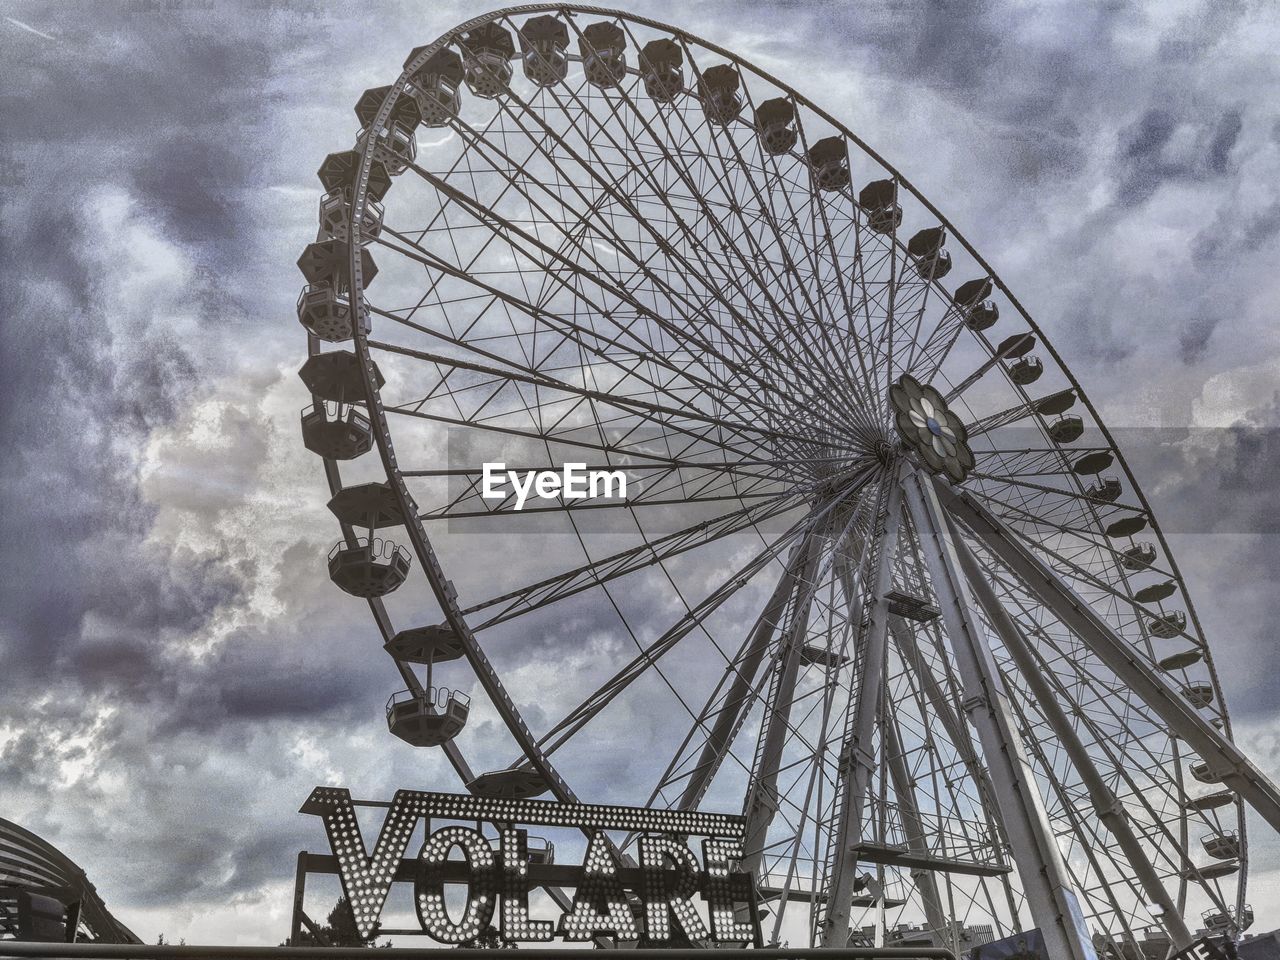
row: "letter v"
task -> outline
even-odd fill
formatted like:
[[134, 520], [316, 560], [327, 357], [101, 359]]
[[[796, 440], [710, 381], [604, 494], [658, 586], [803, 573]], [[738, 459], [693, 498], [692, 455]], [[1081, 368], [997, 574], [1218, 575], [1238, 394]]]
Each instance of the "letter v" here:
[[322, 816], [332, 852], [337, 859], [342, 890], [353, 911], [357, 930], [362, 937], [372, 937], [398, 865], [405, 852], [414, 829], [422, 814], [421, 800], [411, 791], [397, 790], [382, 826], [372, 857], [368, 853], [358, 825], [350, 791], [345, 788], [317, 787], [302, 806], [300, 813]]

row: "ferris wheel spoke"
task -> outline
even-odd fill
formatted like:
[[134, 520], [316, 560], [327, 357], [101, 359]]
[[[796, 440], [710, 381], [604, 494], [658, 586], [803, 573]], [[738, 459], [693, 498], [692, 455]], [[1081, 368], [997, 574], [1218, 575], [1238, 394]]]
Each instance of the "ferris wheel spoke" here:
[[[1024, 479], [974, 470], [969, 475], [970, 480], [982, 481], [1015, 491], [1028, 501], [1038, 494], [1043, 494], [1054, 500], [1082, 503], [1098, 512], [1111, 511], [1107, 516], [1140, 514], [1146, 512], [1142, 506], [1115, 501], [1109, 502], [1103, 501], [1087, 492], [1083, 492], [1070, 486], [1062, 487], [1051, 486]], [[980, 487], [971, 484], [969, 489], [980, 490], [992, 504], [1006, 502], [994, 493], [987, 493], [985, 483]]]
[[[699, 258], [696, 264], [684, 259], [685, 254], [679, 254], [668, 238], [655, 229], [650, 218], [645, 216], [636, 205], [643, 197], [625, 197], [613, 185], [605, 184], [624, 208], [649, 234], [656, 245], [667, 257], [679, 258], [680, 276], [687, 281], [696, 279], [705, 285], [706, 293], [703, 303], [729, 309], [739, 329], [755, 333], [759, 344], [763, 340], [739, 310], [725, 303], [724, 289], [710, 287], [715, 265], [708, 253], [694, 237], [671, 205], [668, 191], [660, 187], [643, 151], [628, 151], [602, 125], [600, 133], [609, 140], [609, 145], [621, 153], [634, 152], [637, 159], [636, 171], [643, 173], [654, 199], [664, 198], [687, 241], [692, 241], [687, 254]], [[771, 370], [770, 357], [758, 348], [739, 340], [750, 361]], [[596, 164], [603, 160], [590, 135], [575, 127]], [[729, 332], [712, 317], [705, 305], [700, 310], [717, 334]], [[664, 283], [661, 290], [665, 295], [674, 297], [674, 291], [669, 284]], [[592, 168], [593, 164], [573, 153], [574, 158], [586, 168]], [[616, 106], [610, 102], [611, 115], [620, 121]], [[747, 299], [747, 309], [756, 310], [753, 300]], [[799, 368], [793, 368], [793, 374], [803, 374]], [[767, 316], [759, 315], [760, 320], [767, 322]], [[564, 143], [565, 149], [573, 149]]]
[[[649, 466], [674, 469], [692, 465], [710, 470], [735, 470], [735, 463], [728, 461], [722, 463], [697, 461], [690, 463], [679, 453], [664, 455], [645, 448], [643, 444], [623, 445], [605, 440], [599, 442], [568, 434], [552, 435], [532, 430], [429, 413], [402, 407], [386, 406], [383, 411], [387, 414], [487, 432], [539, 441], [548, 444], [560, 445], [633, 459], [647, 460]], [[412, 470], [409, 475], [424, 476], [436, 475], [438, 471]], [[828, 463], [828, 458], [817, 458], [811, 461], [800, 460], [796, 462]], [[708, 449], [719, 452], [719, 448], [711, 444]], [[751, 459], [745, 463], [768, 462]], [[850, 469], [857, 470], [858, 464]]]
[[[1057, 447], [1041, 448], [996, 448], [974, 451], [978, 464], [978, 472], [1016, 478], [1020, 477], [1075, 476], [1074, 472], [1065, 450]], [[1111, 447], [1087, 447], [1071, 451], [1077, 461], [1087, 454], [1113, 452]]]
[[[1152, 801], [1152, 790], [1158, 790], [1180, 810], [1187, 810], [1187, 794], [1176, 781], [1160, 785], [1146, 771], [1158, 769], [1170, 759], [1151, 750], [1152, 737], [1134, 734], [1127, 743], [1116, 742], [1114, 730], [1132, 729], [1135, 716], [1153, 732], [1162, 732], [1162, 726], [1142, 705], [1129, 702], [1126, 694], [1099, 680], [1087, 662], [1075, 652], [1064, 651], [1030, 614], [1029, 603], [992, 565], [982, 567], [992, 589], [1000, 588], [1000, 604], [1013, 615], [1019, 629], [1036, 638], [1040, 646], [1056, 652], [1053, 660], [1034, 644], [1016, 642], [1010, 651], [1037, 698], [1049, 705], [1049, 697], [1034, 692], [1035, 683], [1044, 684], [1053, 697], [1068, 705], [1106, 763], [1105, 776], [1126, 786], [1120, 802], [1141, 807], [1150, 826], [1143, 829], [1138, 821], [1129, 819], [1129, 829], [1139, 829], [1166, 867], [1156, 880], [1176, 879], [1187, 866], [1183, 853], [1176, 856], [1170, 851], [1181, 851], [1184, 842], [1167, 825], [1167, 811], [1156, 808]], [[1105, 721], [1082, 703], [1081, 693], [1069, 690], [1064, 675], [1089, 689], [1097, 710], [1105, 711], [1109, 720]], [[1221, 834], [1222, 828], [1213, 811], [1195, 811], [1206, 827]], [[1221, 905], [1221, 898], [1213, 888], [1205, 891]], [[1136, 779], [1133, 771], [1143, 771], [1143, 783]], [[1151, 882], [1149, 878], [1141, 881], [1148, 886]]]
[[1212, 764], [1224, 782], [1247, 800], [1264, 819], [1280, 830], [1280, 790], [1229, 740], [1195, 712], [1153, 667], [1131, 655], [1131, 645], [1116, 633], [1073, 590], [1058, 581], [1053, 572], [985, 510], [963, 496], [939, 490], [953, 516], [957, 517], [995, 557], [1012, 570], [1033, 592], [1037, 599], [1064, 624], [1188, 745]]
[[[611, 407], [663, 429], [705, 441], [705, 436], [693, 433], [672, 421], [685, 420], [715, 426], [736, 436], [753, 436], [757, 442], [782, 439], [808, 443], [808, 438], [751, 424], [726, 420], [688, 407], [676, 408], [614, 393], [581, 387], [540, 373], [498, 368], [446, 356], [370, 340], [370, 348], [400, 355], [424, 362], [485, 375], [491, 379], [483, 385], [502, 384], [526, 384]], [[722, 449], [744, 458], [755, 454], [722, 442]]]
[[[1032, 728], [1022, 700], [1041, 717], [1056, 742], [1063, 748], [1083, 786], [1099, 827], [1105, 827], [1109, 836], [1104, 837], [1096, 830], [1094, 817], [1082, 817], [1073, 798], [1068, 795], [1035, 736], [1029, 733], [1025, 740], [1057, 796], [1062, 809], [1070, 819], [1073, 834], [1091, 834], [1094, 842], [1083, 845], [1095, 874], [1100, 880], [1106, 876], [1096, 859], [1096, 851], [1108, 851], [1113, 840], [1137, 877], [1129, 883], [1135, 902], [1157, 904], [1161, 909], [1160, 917], [1178, 949], [1189, 945], [1192, 937], [1133, 829], [1128, 814], [1104, 779], [1060, 704], [1049, 681], [1039, 670], [1030, 647], [1012, 613], [1000, 602], [988, 579], [988, 575], [960, 536], [954, 539], [961, 566], [982, 609], [1018, 669], [1018, 676], [1028, 687], [1031, 697], [1011, 696], [1011, 701], [1026, 731]], [[1126, 936], [1136, 944], [1124, 910], [1105, 881], [1099, 884], [1125, 929]], [[1018, 688], [1007, 675], [1003, 683], [1010, 692]]]
[[468, 616], [498, 608], [498, 613], [490, 613], [477, 629], [482, 630], [554, 603], [608, 581], [660, 563], [665, 560], [723, 538], [750, 529], [767, 520], [778, 517], [803, 504], [803, 499], [788, 495], [773, 501], [748, 505], [710, 520], [706, 520], [621, 552], [611, 555], [481, 602], [462, 610]]
[[[614, 349], [628, 349], [618, 341], [606, 337], [596, 329], [587, 330], [563, 317], [554, 317], [539, 306], [521, 301], [492, 287], [486, 287], [496, 296], [544, 325], [552, 324], [563, 327], [557, 332], [567, 337], [570, 332], [583, 334]], [[387, 230], [398, 239], [416, 249], [416, 255], [401, 249], [401, 253], [411, 256], [434, 268], [454, 273], [474, 284], [478, 283], [477, 279], [453, 268], [413, 242], [406, 235]], [[669, 332], [673, 329], [671, 323], [661, 319], [616, 285], [606, 285], [599, 279], [602, 274], [595, 274], [595, 281], [606, 291], [630, 304], [641, 315], [645, 315]], [[542, 254], [555, 258], [578, 276], [582, 276], [582, 269], [512, 225], [506, 224], [507, 232], [538, 248]], [[638, 347], [631, 351], [639, 358], [655, 364], [659, 359], [631, 327], [615, 324], [623, 334], [638, 341]], [[612, 321], [613, 312], [561, 281], [568, 291], [588, 306], [593, 316]], [[724, 392], [721, 387], [694, 375], [686, 369], [678, 372], [680, 376], [707, 390], [712, 397]], [[484, 218], [486, 208], [455, 190], [455, 198], [468, 204], [478, 216]], [[445, 189], [432, 174], [414, 165], [417, 171], [440, 189]], [[600, 348], [569, 336], [589, 352], [600, 353]], [[735, 399], [750, 406], [750, 399], [734, 393]], [[661, 392], [666, 392], [650, 381], [645, 381], [647, 385]], [[499, 227], [486, 218], [486, 222], [498, 233]], [[508, 237], [508, 244], [516, 250], [515, 241]], [[381, 236], [378, 242], [391, 246]], [[632, 376], [639, 378], [639, 374], [632, 371]], [[763, 388], [768, 389], [769, 385], [762, 383]]]
[[[718, 134], [713, 124], [709, 126], [710, 141], [716, 147], [716, 157], [722, 169], [732, 169], [751, 186], [752, 199], [758, 206], [761, 220], [769, 226], [790, 281], [783, 286], [789, 296], [792, 315], [799, 318], [809, 315], [823, 316], [812, 296], [814, 290], [821, 297], [825, 288], [818, 280], [817, 262], [808, 244], [801, 244], [814, 272], [812, 279], [801, 276], [787, 240], [778, 224], [777, 214], [772, 204], [779, 193], [785, 201], [792, 222], [799, 222], [790, 196], [803, 189], [786, 179], [780, 168], [778, 157], [771, 157], [772, 182], [783, 189], [763, 193], [755, 175], [755, 167], [744, 157], [741, 147], [727, 124]], [[756, 277], [755, 284], [768, 295], [774, 285], [781, 284], [782, 278], [772, 267], [772, 260], [758, 242], [747, 220], [744, 205], [737, 203], [734, 210], [745, 237], [753, 248], [747, 262], [769, 264], [773, 285], [768, 278]], [[863, 376], [863, 383], [875, 383], [856, 335], [852, 342]], [[854, 385], [853, 407], [858, 410], [871, 409], [870, 399]], [[826, 325], [820, 325], [820, 334], [832, 356], [841, 356]], [[843, 278], [837, 270], [837, 279], [845, 300], [845, 315], [853, 316], [853, 308], [843, 286]], [[816, 191], [811, 186], [805, 192], [811, 203], [817, 203]], [[772, 308], [781, 316], [787, 316], [785, 309], [771, 299]], [[795, 299], [796, 290], [805, 298], [802, 308]], [[732, 153], [731, 159], [722, 148], [722, 140]], [[748, 106], [753, 106], [748, 92]], [[768, 177], [769, 173], [762, 169], [761, 174]]]
[[[512, 307], [578, 346], [608, 363], [610, 358], [606, 350], [621, 350], [637, 359], [667, 367], [656, 352], [645, 350], [646, 345], [629, 326], [620, 328], [628, 337], [637, 341], [638, 346], [631, 348], [593, 328], [587, 328], [566, 317], [555, 315], [534, 305], [486, 284], [443, 261], [437, 256], [416, 244], [405, 235], [389, 229], [385, 232], [412, 249], [395, 246], [380, 236], [378, 243], [442, 272], [450, 273], [475, 285], [482, 286], [498, 300]], [[646, 386], [678, 403], [681, 399], [667, 387], [645, 379], [634, 368], [629, 371], [630, 376], [643, 382]], [[712, 397], [717, 393], [712, 385], [695, 377], [686, 369], [672, 372], [694, 385], [706, 389]], [[589, 304], [594, 315], [605, 316], [611, 313], [592, 300]]]
[[1030, 401], [1024, 401], [965, 425], [967, 435], [971, 439], [1037, 415], [1044, 416], [1047, 409], [1056, 413], [1067, 410], [1074, 404], [1076, 397], [1076, 390], [1070, 387]]
[[[658, 473], [633, 466], [621, 467], [617, 464], [585, 468], [587, 475], [596, 472], [631, 474], [642, 473], [640, 492], [629, 491], [627, 497], [598, 502], [590, 498], [578, 501], [560, 500], [538, 506], [520, 505], [511, 490], [500, 497], [485, 498], [482, 481], [486, 471], [473, 469], [457, 471], [405, 471], [405, 477], [425, 475], [460, 477], [466, 481], [465, 486], [447, 502], [418, 515], [424, 520], [446, 520], [462, 518], [503, 517], [514, 513], [580, 512], [586, 510], [616, 510], [646, 507], [737, 502], [778, 498], [808, 490], [809, 484], [790, 485], [784, 490], [779, 489], [780, 479], [776, 476], [735, 474], [726, 470], [659, 467]], [[510, 472], [518, 475], [542, 472], [559, 472], [559, 465], [547, 465], [540, 467], [506, 467]]]
[[[624, 90], [620, 97], [631, 109], [633, 117], [641, 124], [653, 145], [660, 150], [671, 169], [675, 171], [698, 204], [703, 218], [720, 243], [734, 253], [736, 266], [750, 275], [759, 293], [771, 305], [774, 322], [786, 323], [792, 336], [780, 338], [782, 343], [807, 345], [807, 338], [796, 335], [797, 328], [789, 322], [789, 314], [773, 299], [772, 286], [755, 272], [754, 264], [769, 262], [757, 249], [753, 256], [744, 256], [733, 237], [728, 234], [714, 212], [706, 204], [705, 191], [693, 183], [687, 166], [677, 160], [667, 145], [668, 140], [680, 141], [663, 111], [659, 116], [668, 137], [658, 136], [653, 126], [629, 95]], [[655, 185], [655, 196], [667, 206], [685, 238], [696, 249], [705, 249], [684, 219], [671, 205], [670, 192]], [[809, 365], [802, 377], [810, 377], [815, 369], [824, 370], [826, 374], [823, 386], [841, 391], [846, 386], [820, 356], [808, 351], [807, 361]], [[676, 108], [669, 112], [679, 117], [688, 142], [694, 142], [695, 134], [686, 121], [683, 110]], [[739, 294], [750, 309], [754, 307], [757, 299], [738, 285]], [[713, 174], [719, 187], [727, 197], [734, 198], [735, 192], [726, 186], [721, 175]], [[745, 235], [751, 237], [751, 232], [741, 216], [741, 205], [734, 203]], [[641, 162], [651, 183], [654, 179], [652, 169], [641, 153]], [[726, 270], [726, 282], [737, 284], [735, 272]], [[865, 404], [856, 402], [851, 404], [851, 409], [860, 410]], [[769, 337], [763, 337], [761, 343], [769, 343]], [[714, 143], [715, 134], [713, 129], [710, 134]], [[619, 115], [611, 103], [614, 116]]]
[[[494, 294], [501, 300], [526, 312], [531, 316], [538, 317], [543, 324], [558, 323], [559, 317], [553, 320], [553, 316], [544, 312], [540, 312], [526, 303], [521, 303], [509, 294], [500, 293], [494, 289]], [[560, 333], [585, 334], [594, 339], [599, 339], [599, 334], [566, 320], [563, 324], [563, 328]], [[401, 250], [402, 252], [438, 269], [453, 269], [436, 261], [431, 260], [428, 251], [420, 250], [415, 253]], [[667, 388], [644, 379], [645, 384], [654, 389], [655, 393], [663, 394], [678, 404], [682, 399], [674, 394]], [[608, 356], [601, 347], [590, 346], [579, 341], [580, 346], [585, 348], [606, 360]], [[617, 342], [605, 342], [605, 346], [612, 348], [618, 347]], [[635, 370], [631, 370], [630, 375], [642, 380]], [[653, 360], [654, 355], [645, 355], [646, 360]], [[381, 238], [379, 242], [392, 246]], [[705, 384], [694, 384], [705, 388]], [[804, 441], [809, 444], [809, 439]]]
[[[791, 200], [792, 193], [804, 193], [810, 204], [823, 209], [812, 187], [805, 188], [789, 180], [779, 167], [779, 158], [771, 157], [769, 161], [773, 171], [760, 170], [768, 184], [782, 187], [778, 190], [762, 190], [754, 174], [756, 169], [745, 158], [737, 141], [725, 128], [723, 135], [711, 130], [712, 143], [717, 147], [717, 157], [724, 166], [730, 160], [719, 146], [722, 137], [731, 150], [739, 172], [751, 186], [753, 199], [759, 206], [760, 218], [770, 229], [776, 249], [782, 258], [788, 281], [785, 287], [789, 294], [792, 315], [801, 320], [808, 316], [853, 316], [856, 312], [844, 288], [843, 277], [837, 273], [837, 282], [845, 301], [843, 312], [832, 309], [824, 294], [827, 285], [820, 281], [817, 256], [808, 242], [798, 244], [813, 274], [807, 278], [802, 274], [786, 235], [779, 225], [779, 215], [774, 202], [779, 195], [785, 202], [787, 218], [798, 227], [792, 237], [799, 237], [799, 217]], [[874, 392], [876, 380], [863, 348], [864, 344], [854, 331], [850, 330], [849, 343], [862, 375], [861, 384], [868, 385]], [[739, 204], [736, 210], [745, 235], [753, 244], [753, 260], [770, 265], [775, 282], [781, 281], [765, 248], [761, 247], [745, 218], [745, 209]], [[867, 420], [876, 403], [867, 388], [855, 381], [848, 401], [851, 408]], [[828, 325], [819, 324], [819, 334], [823, 340], [821, 353], [836, 358], [849, 353], [837, 347]], [[799, 291], [805, 301], [802, 306], [795, 300], [795, 291]], [[811, 290], [824, 300], [821, 307], [814, 301]], [[837, 369], [832, 375], [839, 380], [840, 374]]]
[[[649, 800], [651, 804], [669, 788], [684, 783], [680, 797], [671, 805], [677, 809], [687, 810], [696, 808], [724, 759], [730, 745], [745, 721], [747, 710], [764, 682], [755, 680], [799, 575], [804, 553], [803, 543], [792, 548], [774, 591], [735, 655], [728, 661], [722, 675], [660, 778]], [[699, 732], [705, 735], [696, 763], [682, 772], [682, 758]]]
[[[968, 329], [967, 312], [964, 305], [957, 303], [953, 297], [948, 297], [944, 315], [927, 339], [921, 345], [918, 340], [913, 343], [913, 352], [905, 371], [911, 373], [921, 382], [930, 383], [948, 358], [963, 332]], [[975, 381], [991, 368], [985, 366], [974, 377]], [[953, 395], [961, 394], [964, 389], [957, 389]], [[978, 278], [988, 280], [995, 278]]]
[[1053, 507], [1038, 505], [1034, 507], [998, 497], [977, 488], [969, 488], [974, 498], [988, 505], [996, 515], [1007, 522], [1016, 524], [1023, 528], [1023, 535], [1031, 539], [1025, 528], [1037, 528], [1041, 530], [1052, 530], [1065, 536], [1077, 538], [1083, 548], [1096, 548], [1110, 554], [1117, 560], [1122, 553], [1105, 541], [1105, 532], [1093, 528], [1079, 525], [1090, 520], [1089, 502], [1084, 498], [1064, 496], [1056, 506], [1060, 509], [1065, 508], [1068, 512], [1066, 516], [1054, 515]]
[[994, 347], [980, 334], [976, 335], [980, 343], [991, 355], [968, 375], [959, 380], [943, 398], [949, 403], [962, 396], [988, 373], [1007, 359], [1021, 357], [1033, 347], [1036, 341], [1035, 336], [1029, 333], [1014, 335], [1002, 341]]
[[721, 581], [709, 595], [689, 610], [676, 622], [543, 735], [539, 742], [545, 744], [545, 751], [549, 756], [575, 735], [615, 698], [694, 630], [706, 631], [705, 622], [721, 605], [732, 597], [753, 578], [778, 558], [784, 547], [806, 532], [813, 522], [812, 517], [806, 517]]
[[[540, 126], [542, 137], [555, 143], [568, 152], [583, 169], [627, 211], [637, 224], [648, 232], [667, 256], [675, 256], [675, 250], [653, 227], [649, 220], [636, 209], [632, 200], [622, 194], [611, 184], [596, 173], [592, 164], [578, 155], [526, 102], [513, 97]], [[629, 245], [614, 230], [611, 236], [604, 237], [619, 251], [625, 251], [638, 271], [643, 273], [671, 301], [692, 306], [687, 295], [677, 293], [668, 282], [662, 281], [643, 259], [631, 255]], [[725, 339], [746, 349], [748, 359], [758, 366], [768, 369], [767, 357], [733, 337], [731, 332], [718, 325], [703, 306], [696, 306], [694, 312], [704, 317], [705, 321], [717, 330], [717, 339]], [[681, 274], [685, 279], [701, 278], [705, 281], [710, 275], [709, 265], [705, 261], [697, 265], [683, 262]], [[747, 378], [747, 369], [737, 363], [730, 366], [742, 382]], [[711, 341], [703, 337], [699, 342], [699, 346], [718, 356], [710, 347]], [[709, 301], [723, 305], [723, 297], [718, 290]], [[771, 383], [774, 390], [787, 381], [772, 377]], [[503, 109], [519, 124], [519, 119], [511, 109], [504, 105]], [[588, 149], [595, 154], [590, 137], [583, 135]], [[597, 229], [607, 226], [607, 221], [596, 219]], [[571, 183], [571, 188], [581, 197], [581, 189]], [[553, 159], [544, 147], [543, 154], [548, 160]], [[747, 326], [739, 315], [740, 326]], [[613, 145], [621, 151], [620, 147], [614, 140]], [[559, 202], [564, 203], [563, 197], [558, 197]], [[689, 336], [687, 329], [682, 335]], [[660, 190], [655, 193], [665, 196]]]
[[[1044, 562], [1053, 567], [1059, 574], [1120, 601], [1133, 611], [1135, 616], [1145, 616], [1149, 618], [1160, 618], [1164, 616], [1162, 611], [1152, 609], [1108, 580], [1064, 555], [1061, 549], [1054, 550], [1015, 526], [1010, 526], [1011, 531], [1025, 544], [1036, 551]], [[1101, 550], [1109, 559], [1108, 567], [1123, 557], [1123, 552], [1087, 538], [1083, 547], [1087, 550]], [[1184, 628], [1173, 634], [1198, 643], [1198, 638]], [[1169, 577], [1173, 575], [1154, 566], [1148, 566], [1148, 570]], [[1060, 528], [1054, 527], [1062, 532], [1076, 532]], [[976, 502], [985, 498], [974, 496]], [[1039, 523], [1040, 527], [1054, 525]], [[1024, 522], [1034, 522], [1023, 517]]]
[[[616, 251], [627, 251], [638, 275], [642, 274], [661, 289], [672, 302], [684, 302], [686, 306], [695, 307], [689, 312], [699, 312], [699, 305], [693, 305], [684, 294], [680, 294], [659, 279], [657, 274], [643, 259], [630, 255], [630, 247], [617, 233], [612, 230], [605, 237]], [[750, 377], [748, 369], [736, 362], [726, 362], [726, 367], [734, 372], [741, 389], [748, 388]], [[713, 356], [717, 356], [713, 344], [706, 338], [696, 339], [696, 346]], [[568, 207], [567, 202], [561, 193], [552, 193], [548, 184], [538, 184], [559, 204]], [[566, 237], [571, 239], [582, 253], [587, 253], [583, 238], [571, 238], [566, 231]], [[585, 229], [587, 221], [585, 215], [581, 215], [582, 224]], [[685, 330], [684, 334], [686, 338], [692, 339], [689, 330]], [[574, 186], [575, 192], [581, 193], [580, 189]], [[620, 287], [627, 287], [624, 279]], [[705, 308], [701, 308], [701, 312], [705, 313]], [[696, 355], [690, 351], [691, 357]], [[773, 387], [776, 388], [776, 380]]]

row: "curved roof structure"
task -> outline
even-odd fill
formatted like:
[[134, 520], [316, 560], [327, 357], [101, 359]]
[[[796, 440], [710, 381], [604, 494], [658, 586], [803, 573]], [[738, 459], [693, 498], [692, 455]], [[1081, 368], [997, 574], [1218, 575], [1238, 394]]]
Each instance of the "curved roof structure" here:
[[0, 819], [0, 888], [10, 887], [10, 892], [0, 892], [0, 939], [17, 935], [17, 909], [12, 887], [39, 890], [59, 889], [70, 894], [70, 899], [80, 901], [80, 926], [77, 939], [109, 943], [141, 943], [140, 939], [110, 913], [83, 869], [46, 841], [35, 834], [7, 820]]

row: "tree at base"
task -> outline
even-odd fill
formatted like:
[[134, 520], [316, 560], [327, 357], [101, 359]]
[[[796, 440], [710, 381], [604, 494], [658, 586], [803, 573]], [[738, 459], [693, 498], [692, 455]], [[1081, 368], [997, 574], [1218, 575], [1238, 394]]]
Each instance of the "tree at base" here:
[[361, 936], [357, 929], [354, 914], [348, 901], [345, 896], [340, 896], [328, 915], [324, 926], [319, 927], [319, 939], [305, 928], [301, 933], [295, 946], [341, 946], [350, 947], [371, 946], [378, 934], [381, 924], [375, 924], [373, 931], [368, 937]]

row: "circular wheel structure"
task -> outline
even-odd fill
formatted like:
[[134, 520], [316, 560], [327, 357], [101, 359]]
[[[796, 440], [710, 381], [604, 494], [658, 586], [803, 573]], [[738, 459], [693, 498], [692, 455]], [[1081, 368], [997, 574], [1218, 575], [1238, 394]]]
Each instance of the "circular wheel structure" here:
[[[1135, 479], [1077, 380], [993, 270], [915, 187], [826, 112], [740, 57], [679, 30], [613, 10], [533, 5], [490, 13], [412, 51], [398, 79], [359, 98], [356, 147], [325, 159], [319, 236], [298, 261], [308, 283], [298, 303], [311, 354], [301, 373], [315, 400], [302, 414], [305, 444], [323, 458], [343, 536], [328, 558], [334, 583], [367, 601], [408, 689], [386, 705], [390, 730], [410, 745], [442, 748], [472, 793], [614, 802], [608, 769], [651, 784], [648, 805], [744, 812], [748, 825], [744, 863], [758, 874], [765, 941], [822, 944], [932, 941], [958, 949], [1039, 925], [1064, 957], [1085, 955], [1069, 928], [1107, 956], [1165, 926], [1176, 942], [1197, 925], [1234, 933], [1249, 924], [1242, 799], [1215, 745], [1230, 749], [1230, 724], [1211, 656], [1173, 558]], [[517, 500], [510, 483], [485, 497], [483, 464], [501, 462], [520, 473], [575, 464], [626, 475], [627, 495]], [[472, 708], [491, 720], [483, 738], [466, 724]]]

